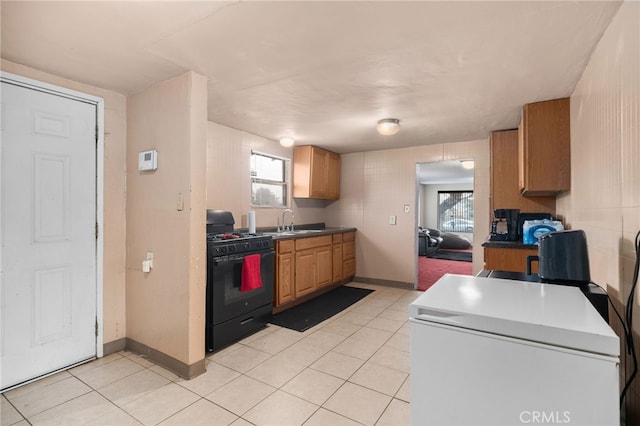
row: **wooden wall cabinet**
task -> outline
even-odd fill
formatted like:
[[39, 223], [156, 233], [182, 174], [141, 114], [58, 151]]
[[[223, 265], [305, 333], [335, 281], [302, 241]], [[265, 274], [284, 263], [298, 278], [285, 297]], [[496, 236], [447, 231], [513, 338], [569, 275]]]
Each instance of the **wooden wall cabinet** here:
[[331, 199], [338, 200], [340, 192], [340, 155], [314, 146], [307, 145], [294, 147], [293, 176], [293, 197], [300, 198]]
[[518, 167], [518, 130], [506, 130], [492, 132], [490, 139], [490, 207], [491, 211], [501, 208], [518, 209], [522, 212], [541, 213], [549, 213], [555, 216], [556, 196], [541, 196], [531, 197], [523, 196], [520, 190], [518, 179], [519, 172]]
[[[538, 255], [538, 249], [520, 248], [507, 248], [485, 247], [484, 250], [484, 270], [514, 271], [512, 272], [526, 272], [527, 256], [532, 255]], [[532, 273], [538, 273], [538, 262], [532, 262]]]
[[523, 107], [523, 113], [519, 128], [518, 143], [519, 187], [523, 195], [539, 196], [548, 195], [553, 195], [570, 190], [570, 98], [552, 100], [527, 104]]

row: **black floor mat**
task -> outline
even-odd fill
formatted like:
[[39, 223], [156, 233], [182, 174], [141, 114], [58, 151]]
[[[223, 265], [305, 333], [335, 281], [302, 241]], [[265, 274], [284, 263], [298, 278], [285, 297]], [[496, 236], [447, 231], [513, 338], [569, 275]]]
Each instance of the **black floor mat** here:
[[453, 251], [443, 250], [439, 250], [437, 251], [427, 256], [427, 257], [437, 259], [459, 261], [472, 262], [472, 252]]
[[273, 316], [271, 323], [287, 328], [302, 332], [333, 316], [374, 291], [372, 290], [345, 286], [341, 286], [309, 301]]

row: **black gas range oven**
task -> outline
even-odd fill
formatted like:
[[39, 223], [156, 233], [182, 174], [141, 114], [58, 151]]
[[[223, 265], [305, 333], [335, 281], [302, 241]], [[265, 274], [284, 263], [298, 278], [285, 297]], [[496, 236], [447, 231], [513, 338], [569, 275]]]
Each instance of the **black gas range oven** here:
[[[207, 210], [207, 277], [206, 300], [206, 331], [205, 342], [207, 351], [214, 351], [238, 340], [264, 327], [271, 320], [273, 297], [275, 254], [272, 236], [234, 232], [234, 217], [229, 211]], [[247, 285], [250, 277], [252, 281]]]

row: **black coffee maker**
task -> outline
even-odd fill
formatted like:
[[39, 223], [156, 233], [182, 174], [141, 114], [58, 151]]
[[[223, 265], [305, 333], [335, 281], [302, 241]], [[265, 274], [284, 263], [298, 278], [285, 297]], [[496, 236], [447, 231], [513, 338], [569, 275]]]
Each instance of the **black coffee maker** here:
[[518, 218], [520, 210], [518, 209], [495, 209], [493, 215], [494, 215], [494, 219], [491, 224], [491, 230], [490, 241], [518, 241]]

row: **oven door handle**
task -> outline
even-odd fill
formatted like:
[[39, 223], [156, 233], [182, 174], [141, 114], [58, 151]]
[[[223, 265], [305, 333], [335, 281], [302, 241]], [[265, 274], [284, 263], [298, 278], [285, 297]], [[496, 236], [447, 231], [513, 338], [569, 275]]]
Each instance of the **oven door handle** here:
[[245, 255], [237, 255], [233, 256], [225, 256], [217, 257], [213, 259], [214, 264], [217, 265], [221, 263], [230, 262], [243, 261]]

